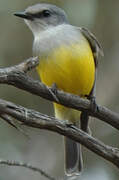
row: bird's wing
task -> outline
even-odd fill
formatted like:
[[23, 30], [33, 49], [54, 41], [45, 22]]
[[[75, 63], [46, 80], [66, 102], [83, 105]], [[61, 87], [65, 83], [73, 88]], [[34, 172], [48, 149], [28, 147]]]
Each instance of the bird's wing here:
[[90, 31], [85, 28], [81, 27], [76, 27], [79, 29], [77, 30], [81, 30], [80, 31], [85, 37], [88, 41], [91, 47], [93, 54], [95, 62], [96, 67], [98, 64], [98, 57], [99, 55], [103, 56], [104, 55], [102, 47], [96, 38]]
[[[88, 41], [91, 47], [93, 53], [95, 64], [95, 68], [96, 66], [97, 67], [98, 63], [98, 59], [99, 55], [103, 56], [103, 54], [104, 56], [102, 47], [96, 38], [90, 31], [85, 28], [81, 27], [77, 27], [78, 31], [80, 31]], [[84, 112], [81, 113], [83, 125], [83, 127], [86, 129], [84, 130], [88, 129], [88, 115]], [[94, 98], [96, 97], [96, 82], [97, 68], [96, 69], [95, 72], [95, 81], [92, 89], [89, 96], [91, 98], [89, 99]]]

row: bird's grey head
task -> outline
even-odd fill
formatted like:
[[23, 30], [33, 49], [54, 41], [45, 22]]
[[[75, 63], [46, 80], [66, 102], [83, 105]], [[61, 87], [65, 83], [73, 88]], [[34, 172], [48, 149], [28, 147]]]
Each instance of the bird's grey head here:
[[44, 30], [50, 28], [48, 27], [53, 27], [58, 25], [68, 23], [67, 17], [64, 11], [60, 8], [56, 6], [51, 4], [40, 3], [35, 5], [34, 5], [27, 8], [25, 11], [13, 14], [19, 17], [24, 18], [24, 19], [26, 23], [29, 27], [33, 33], [34, 35]]

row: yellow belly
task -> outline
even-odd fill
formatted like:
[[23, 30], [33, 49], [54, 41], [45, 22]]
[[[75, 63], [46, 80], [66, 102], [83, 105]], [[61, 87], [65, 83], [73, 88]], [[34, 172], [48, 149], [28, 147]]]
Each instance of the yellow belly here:
[[[61, 89], [67, 92], [82, 96], [87, 95], [90, 93], [94, 83], [95, 77], [95, 67], [93, 55], [90, 47], [87, 41], [85, 40], [84, 42], [79, 44], [77, 43], [70, 46], [66, 46], [66, 45], [56, 49], [46, 58], [44, 58], [40, 59], [40, 62], [38, 67], [37, 70], [40, 76], [42, 83], [43, 81], [46, 85], [51, 86], [55, 82], [59, 90], [60, 89]], [[63, 109], [65, 108], [61, 106], [55, 104], [55, 108], [59, 108], [60, 111], [62, 107]]]

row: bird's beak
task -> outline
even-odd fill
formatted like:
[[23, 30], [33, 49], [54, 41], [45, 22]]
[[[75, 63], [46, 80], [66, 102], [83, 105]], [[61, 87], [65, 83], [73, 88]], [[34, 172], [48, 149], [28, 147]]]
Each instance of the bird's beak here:
[[22, 12], [18, 12], [14, 13], [14, 15], [24, 19], [31, 20], [33, 20], [33, 17], [29, 14], [24, 11]]

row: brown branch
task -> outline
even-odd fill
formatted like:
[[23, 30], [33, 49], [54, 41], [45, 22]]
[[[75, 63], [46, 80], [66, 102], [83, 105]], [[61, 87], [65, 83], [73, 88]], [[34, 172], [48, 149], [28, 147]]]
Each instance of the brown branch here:
[[36, 172], [40, 173], [40, 174], [50, 180], [56, 180], [56, 179], [48, 174], [43, 170], [37, 167], [33, 166], [30, 164], [17, 161], [8, 160], [4, 160], [0, 159], [0, 164], [11, 166], [13, 166], [24, 167], [33, 171]]
[[63, 135], [68, 137], [80, 143], [86, 147], [90, 150], [107, 160], [111, 162], [119, 168], [119, 149], [106, 145], [100, 141], [96, 139], [79, 129], [69, 123], [65, 121], [61, 121], [53, 117], [50, 117], [46, 115], [40, 113], [31, 109], [28, 109], [23, 107], [4, 100], [1, 100], [0, 98], [0, 112], [4, 114], [8, 114], [10, 116], [15, 118], [19, 121], [23, 123], [24, 125], [32, 127], [41, 129], [45, 129], [56, 132]]
[[[115, 128], [119, 130], [119, 114], [116, 113], [112, 111], [105, 107], [98, 105], [98, 107], [99, 107], [97, 112], [93, 111], [90, 106], [90, 102], [88, 100], [80, 98], [79, 96], [74, 95], [57, 90], [57, 95], [56, 93], [57, 99], [51, 93], [52, 90], [53, 89], [46, 86], [42, 83], [38, 81], [34, 80], [25, 74], [29, 69], [36, 67], [38, 63], [38, 59], [36, 58], [31, 58], [16, 66], [11, 67], [7, 68], [1, 68], [0, 71], [0, 83], [2, 83], [12, 85], [20, 89], [24, 90], [28, 92], [42, 97], [48, 100], [57, 102], [68, 107], [83, 111], [87, 111], [88, 112], [90, 116], [95, 117], [109, 124]], [[58, 98], [58, 102], [57, 100]]]

